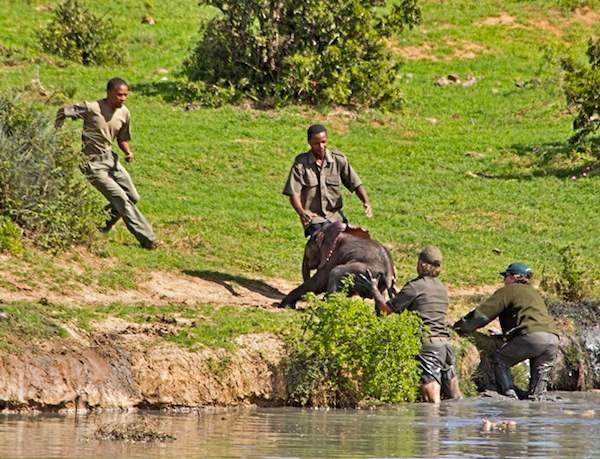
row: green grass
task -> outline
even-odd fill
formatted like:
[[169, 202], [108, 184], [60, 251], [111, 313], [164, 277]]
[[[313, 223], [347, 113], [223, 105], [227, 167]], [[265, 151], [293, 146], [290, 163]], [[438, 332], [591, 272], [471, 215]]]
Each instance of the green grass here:
[[287, 335], [298, 327], [297, 313], [287, 310], [278, 310], [272, 311], [258, 308], [226, 306], [218, 307], [211, 305], [185, 306], [179, 304], [160, 306], [116, 303], [105, 305], [70, 306], [27, 302], [14, 302], [2, 305], [0, 310], [8, 315], [8, 319], [0, 320], [0, 343], [10, 342], [17, 338], [36, 338], [67, 337], [68, 333], [63, 326], [73, 327], [87, 333], [99, 333], [106, 332], [101, 322], [110, 318], [118, 318], [128, 322], [156, 327], [161, 339], [172, 342], [182, 347], [196, 350], [203, 347], [223, 348], [230, 351], [236, 348], [235, 340], [238, 336], [250, 333], [271, 333], [281, 335]]
[[[401, 281], [413, 275], [415, 254], [424, 243], [440, 245], [446, 260], [444, 279], [450, 285], [496, 283], [498, 270], [514, 260], [526, 261], [538, 272], [559, 270], [558, 248], [572, 242], [583, 250], [584, 260], [593, 272], [600, 263], [599, 243], [595, 233], [600, 224], [600, 214], [597, 210], [598, 176], [571, 181], [570, 176], [591, 157], [562, 157], [571, 129], [555, 68], [544, 56], [557, 49], [569, 49], [582, 58], [588, 36], [600, 33], [600, 20], [590, 26], [574, 20], [568, 2], [555, 0], [423, 2], [423, 25], [397, 38], [396, 47], [430, 47], [434, 59], [406, 60], [402, 72], [406, 106], [400, 114], [363, 111], [351, 116], [325, 108], [288, 107], [272, 112], [230, 107], [189, 111], [168, 104], [147, 89], [164, 77], [156, 71], [166, 67], [171, 79], [197, 37], [198, 23], [211, 12], [198, 7], [195, 0], [156, 3], [154, 10], [155, 26], [142, 25], [143, 2], [128, 0], [120, 2], [87, 1], [93, 11], [109, 16], [123, 34], [114, 50], [124, 56], [122, 65], [88, 68], [71, 64], [59, 66], [42, 59], [39, 63], [0, 66], [0, 89], [16, 90], [38, 75], [45, 86], [75, 90], [74, 100], [101, 98], [106, 79], [119, 74], [141, 90], [133, 91], [128, 102], [134, 121], [133, 143], [138, 160], [128, 167], [142, 196], [140, 206], [167, 247], [155, 252], [142, 251], [121, 224], [107, 236], [109, 253], [128, 266], [104, 283], [127, 288], [129, 270], [200, 270], [298, 279], [304, 240], [299, 222], [281, 191], [294, 155], [306, 149], [305, 128], [314, 121], [323, 121], [330, 129], [330, 145], [346, 152], [368, 189], [376, 216], [367, 221], [355, 196], [346, 196], [346, 212], [352, 222], [367, 226], [373, 236], [391, 248]], [[28, 56], [40, 55], [34, 33], [51, 15], [35, 8], [53, 2], [0, 0], [0, 44], [21, 49]], [[473, 87], [434, 87], [433, 80], [449, 73], [476, 76], [477, 82]], [[485, 18], [504, 14], [514, 17], [513, 25], [478, 26]], [[457, 50], [475, 49], [475, 59], [457, 57]], [[72, 121], [67, 127], [77, 142], [81, 125]], [[515, 87], [515, 81], [534, 81], [526, 88]]]

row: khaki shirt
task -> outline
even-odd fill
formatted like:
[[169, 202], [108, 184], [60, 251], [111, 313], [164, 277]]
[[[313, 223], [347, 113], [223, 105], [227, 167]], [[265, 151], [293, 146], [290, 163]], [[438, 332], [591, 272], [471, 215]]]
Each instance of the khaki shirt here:
[[448, 337], [449, 335], [447, 324], [447, 311], [449, 302], [447, 289], [438, 278], [426, 276], [420, 276], [405, 284], [399, 293], [389, 302], [394, 312], [399, 313], [406, 309], [418, 313], [429, 330], [428, 337]]
[[120, 141], [128, 141], [131, 139], [130, 128], [130, 112], [124, 105], [114, 110], [109, 107], [106, 101], [103, 99], [92, 102], [84, 102], [67, 106], [59, 110], [59, 116], [63, 115], [66, 117], [74, 119], [83, 119], [84, 123], [82, 135], [83, 150], [85, 154], [91, 156], [107, 154], [112, 151], [112, 143], [115, 138]]
[[282, 193], [289, 196], [299, 194], [303, 208], [320, 216], [312, 219], [311, 223], [321, 223], [327, 220], [332, 221], [342, 221], [343, 217], [340, 213], [343, 207], [341, 191], [342, 183], [349, 191], [354, 192], [362, 183], [359, 177], [350, 165], [346, 157], [340, 152], [327, 150], [321, 166], [317, 164], [314, 154], [310, 151], [298, 155], [295, 159]]

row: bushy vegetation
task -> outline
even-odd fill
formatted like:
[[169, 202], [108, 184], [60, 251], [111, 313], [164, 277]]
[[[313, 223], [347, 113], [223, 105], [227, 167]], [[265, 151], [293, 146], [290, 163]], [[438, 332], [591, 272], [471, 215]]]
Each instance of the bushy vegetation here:
[[113, 56], [116, 52], [116, 33], [109, 21], [97, 16], [87, 9], [82, 0], [66, 0], [55, 7], [53, 19], [38, 34], [39, 42], [43, 50], [84, 65], [102, 64], [113, 60]]
[[578, 63], [573, 59], [563, 59], [562, 66], [565, 73], [565, 82], [564, 87], [568, 105], [577, 111], [573, 124], [575, 134], [570, 140], [574, 142], [578, 142], [595, 133], [600, 126], [600, 39], [589, 39], [586, 55], [590, 64], [586, 65]]
[[583, 260], [579, 251], [571, 244], [569, 244], [559, 249], [560, 261], [561, 270], [556, 274], [544, 273], [540, 283], [540, 287], [547, 292], [556, 296], [565, 301], [578, 301], [594, 296], [594, 288], [593, 273], [589, 266]]
[[97, 195], [85, 181], [79, 170], [82, 157], [79, 149], [73, 146], [67, 138], [55, 131], [52, 119], [46, 114], [38, 111], [31, 105], [11, 96], [0, 95], [0, 214], [18, 225], [27, 237], [40, 247], [51, 249], [61, 249], [74, 244], [91, 242], [97, 232], [96, 228], [105, 217]]
[[0, 215], [0, 252], [6, 251], [14, 255], [18, 255], [22, 253], [23, 249], [22, 242], [22, 233], [19, 227], [10, 219], [4, 216]]
[[363, 401], [386, 402], [414, 401], [417, 394], [419, 375], [419, 367], [415, 357], [420, 350], [423, 325], [417, 314], [407, 311], [381, 318], [377, 317], [372, 308], [361, 299], [348, 297], [343, 292], [332, 295], [325, 299], [310, 296], [302, 333], [293, 344], [294, 352], [291, 358], [289, 373], [289, 403], [302, 405], [346, 407], [355, 406]]
[[401, 0], [388, 8], [384, 0], [261, 0], [250, 2], [227, 0], [202, 0], [200, 4], [214, 6], [221, 13], [201, 27], [202, 38], [185, 63], [185, 71], [191, 80], [200, 82], [196, 92], [200, 98], [218, 93], [226, 102], [244, 97], [268, 103], [302, 102], [313, 104], [332, 104], [395, 107], [401, 102], [401, 95], [397, 83], [398, 65], [387, 45], [386, 40], [419, 22], [420, 12], [415, 0]]

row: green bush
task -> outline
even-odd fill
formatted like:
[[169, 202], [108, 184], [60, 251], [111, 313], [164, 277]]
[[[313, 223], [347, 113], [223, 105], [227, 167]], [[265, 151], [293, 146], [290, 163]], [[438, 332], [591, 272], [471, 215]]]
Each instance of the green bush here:
[[418, 363], [415, 358], [421, 348], [421, 338], [424, 328], [418, 315], [409, 311], [380, 318], [375, 315], [373, 309], [360, 298], [348, 298], [344, 292], [334, 294], [323, 300], [311, 295], [303, 325], [303, 333], [293, 341], [293, 353], [288, 374], [289, 388], [289, 402], [293, 404], [319, 406], [355, 406], [364, 401], [370, 401], [390, 403], [415, 400], [420, 376]]
[[589, 65], [581, 65], [571, 58], [565, 58], [561, 61], [564, 74], [564, 89], [568, 105], [577, 111], [573, 124], [574, 134], [570, 142], [578, 142], [595, 133], [600, 126], [600, 39], [589, 39], [587, 53]]
[[65, 136], [55, 131], [52, 119], [32, 106], [8, 95], [0, 95], [0, 214], [8, 217], [22, 229], [26, 237], [42, 248], [59, 249], [78, 243], [88, 243], [94, 240], [98, 225], [106, 218], [98, 198], [79, 171], [82, 157], [80, 151]]
[[401, 103], [401, 95], [397, 83], [398, 65], [385, 41], [420, 21], [420, 11], [415, 0], [400, 0], [388, 8], [384, 0], [262, 0], [243, 2], [231, 0], [201, 0], [200, 4], [213, 6], [221, 12], [201, 28], [202, 38], [184, 64], [184, 72], [191, 81], [202, 81], [207, 85], [206, 89], [225, 88], [220, 94], [222, 102], [231, 102], [248, 97], [260, 103], [274, 104], [292, 102], [394, 108]]
[[22, 239], [22, 233], [19, 227], [7, 217], [0, 216], [0, 252], [7, 251], [14, 255], [18, 255], [23, 252]]
[[593, 295], [594, 283], [589, 269], [574, 246], [569, 245], [559, 249], [561, 271], [557, 274], [543, 274], [540, 284], [540, 287], [547, 292], [556, 295], [566, 301], [579, 301], [585, 298]]
[[43, 30], [38, 31], [38, 38], [43, 50], [62, 57], [66, 59], [86, 65], [100, 64], [110, 62], [115, 52], [116, 32], [110, 23], [102, 18], [98, 17], [88, 10], [80, 0], [65, 0], [54, 9], [54, 17]]

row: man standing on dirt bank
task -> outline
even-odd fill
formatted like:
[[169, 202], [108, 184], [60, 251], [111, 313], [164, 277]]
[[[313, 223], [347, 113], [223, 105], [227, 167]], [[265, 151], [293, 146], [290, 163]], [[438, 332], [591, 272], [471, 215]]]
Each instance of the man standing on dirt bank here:
[[308, 127], [307, 134], [310, 150], [297, 156], [292, 166], [282, 194], [289, 196], [290, 203], [298, 215], [304, 228], [306, 237], [310, 236], [315, 232], [328, 223], [339, 221], [347, 222], [343, 209], [341, 190], [342, 183], [351, 192], [355, 192], [363, 204], [366, 216], [370, 218], [372, 214], [372, 210], [366, 190], [359, 177], [352, 168], [347, 159], [342, 153], [327, 149], [328, 136], [326, 128], [318, 124]]
[[385, 314], [400, 313], [405, 310], [416, 311], [430, 331], [423, 339], [421, 351], [418, 358], [422, 370], [421, 381], [421, 390], [424, 401], [435, 404], [440, 403], [442, 387], [450, 398], [459, 400], [462, 396], [454, 368], [455, 358], [449, 339], [449, 334], [447, 322], [447, 311], [449, 302], [447, 289], [438, 278], [442, 268], [442, 253], [436, 246], [427, 246], [419, 254], [416, 268], [418, 277], [406, 283], [398, 294], [387, 303], [377, 288], [380, 279], [372, 277], [371, 273], [359, 275], [355, 282], [371, 292], [374, 299], [377, 310]]
[[106, 210], [110, 210], [111, 216], [102, 229], [106, 233], [122, 218], [129, 231], [135, 236], [143, 248], [151, 250], [158, 246], [153, 230], [136, 205], [139, 200], [139, 195], [128, 173], [119, 162], [117, 154], [112, 150], [113, 141], [116, 137], [120, 149], [125, 153], [125, 160], [130, 162], [135, 158], [129, 144], [130, 138], [130, 112], [124, 104], [128, 97], [128, 84], [120, 78], [113, 78], [107, 82], [107, 97], [94, 102], [84, 102], [64, 107], [58, 110], [55, 123], [57, 129], [63, 125], [65, 118], [83, 119], [82, 145], [86, 160], [83, 166], [83, 172], [92, 185], [100, 191], [109, 202]]
[[530, 364], [530, 378], [528, 395], [530, 399], [538, 400], [544, 397], [557, 354], [559, 341], [554, 321], [540, 295], [530, 284], [533, 274], [531, 270], [526, 264], [517, 262], [509, 265], [506, 270], [500, 273], [504, 280], [504, 286], [496, 291], [489, 299], [455, 323], [453, 327], [462, 337], [486, 325], [498, 316], [505, 341], [493, 356], [496, 382], [502, 394], [517, 399], [517, 395], [513, 383], [510, 367], [529, 358]]

